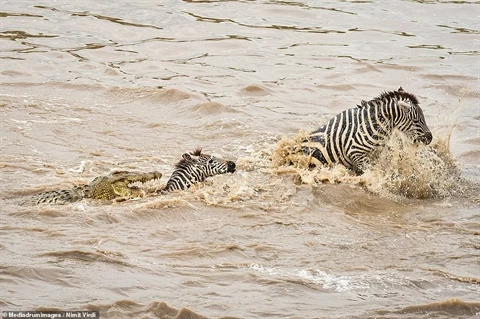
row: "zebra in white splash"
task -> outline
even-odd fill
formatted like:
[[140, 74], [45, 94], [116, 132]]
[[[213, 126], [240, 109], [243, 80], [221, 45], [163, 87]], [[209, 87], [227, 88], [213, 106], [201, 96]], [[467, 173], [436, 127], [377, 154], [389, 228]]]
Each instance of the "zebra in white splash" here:
[[385, 92], [370, 101], [363, 101], [357, 107], [346, 110], [333, 117], [328, 123], [311, 133], [308, 138], [302, 141], [302, 152], [315, 158], [322, 164], [331, 165], [339, 163], [353, 170], [358, 174], [362, 174], [367, 165], [370, 161], [372, 153], [391, 136], [393, 129], [397, 129], [407, 135], [411, 140], [428, 145], [432, 140], [432, 135], [426, 123], [423, 112], [416, 97], [412, 94], [406, 92], [401, 87], [396, 91]]

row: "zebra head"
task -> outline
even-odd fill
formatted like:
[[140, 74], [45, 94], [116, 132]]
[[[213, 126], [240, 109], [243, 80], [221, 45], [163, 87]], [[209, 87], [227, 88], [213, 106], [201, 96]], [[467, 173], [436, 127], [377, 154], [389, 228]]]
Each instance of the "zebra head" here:
[[194, 166], [200, 171], [201, 171], [203, 176], [208, 177], [220, 174], [231, 173], [235, 172], [236, 168], [236, 164], [232, 161], [228, 161], [211, 155], [201, 153], [201, 149], [197, 149], [190, 153], [186, 153], [182, 155], [183, 160], [183, 164], [189, 166]]
[[198, 182], [202, 182], [208, 177], [216, 175], [235, 172], [236, 168], [236, 164], [232, 161], [225, 160], [211, 155], [201, 153], [201, 149], [198, 149], [190, 153], [184, 153], [182, 156], [182, 160], [176, 164], [176, 169], [172, 174], [164, 190], [167, 191], [185, 189]]
[[406, 92], [400, 87], [397, 91], [385, 93], [385, 95], [390, 95], [396, 102], [397, 115], [393, 125], [402, 132], [403, 132], [416, 143], [422, 143], [426, 145], [430, 144], [432, 140], [432, 134], [428, 127], [422, 110], [419, 105], [417, 98], [412, 94]]

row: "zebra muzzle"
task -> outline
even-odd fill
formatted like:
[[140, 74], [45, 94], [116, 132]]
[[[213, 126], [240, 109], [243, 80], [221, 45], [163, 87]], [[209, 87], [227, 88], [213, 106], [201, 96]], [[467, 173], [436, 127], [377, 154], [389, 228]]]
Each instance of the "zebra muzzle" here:
[[431, 133], [429, 132], [427, 133], [426, 133], [422, 136], [417, 137], [415, 140], [415, 142], [419, 142], [423, 144], [428, 145], [432, 142], [433, 137]]
[[236, 169], [236, 164], [232, 161], [228, 161], [227, 164], [227, 172], [234, 173]]

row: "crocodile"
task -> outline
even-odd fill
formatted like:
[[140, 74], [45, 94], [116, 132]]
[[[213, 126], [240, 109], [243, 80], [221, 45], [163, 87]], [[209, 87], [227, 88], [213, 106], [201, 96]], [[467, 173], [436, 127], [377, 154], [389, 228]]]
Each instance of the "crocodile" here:
[[162, 174], [157, 171], [145, 173], [137, 173], [126, 171], [116, 171], [107, 175], [99, 176], [94, 179], [88, 184], [79, 185], [69, 189], [49, 191], [30, 196], [27, 200], [23, 201], [22, 204], [30, 203], [34, 205], [47, 204], [56, 204], [60, 205], [70, 203], [77, 202], [85, 198], [104, 200], [109, 200], [122, 201], [130, 199], [144, 197], [147, 192], [131, 184], [138, 182], [143, 183], [161, 178]]

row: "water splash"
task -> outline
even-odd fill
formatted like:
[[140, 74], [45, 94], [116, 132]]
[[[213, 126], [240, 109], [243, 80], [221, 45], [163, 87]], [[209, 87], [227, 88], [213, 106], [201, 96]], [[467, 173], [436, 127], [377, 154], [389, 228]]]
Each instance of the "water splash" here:
[[414, 145], [402, 135], [398, 134], [393, 136], [385, 146], [379, 153], [376, 162], [364, 175], [367, 181], [366, 186], [369, 191], [383, 195], [398, 195], [410, 198], [424, 199], [431, 198], [441, 198], [446, 197], [463, 190], [460, 182], [460, 173], [448, 148], [449, 139], [438, 138], [430, 145]]
[[350, 170], [341, 165], [330, 167], [319, 165], [314, 169], [310, 169], [311, 164], [317, 164], [316, 159], [302, 154], [299, 150], [301, 140], [307, 135], [302, 130], [298, 136], [285, 137], [280, 140], [272, 156], [272, 164], [275, 171], [280, 174], [290, 173], [295, 175], [295, 179], [298, 184], [307, 184], [316, 185], [324, 183], [346, 183], [364, 187], [369, 191], [378, 195], [394, 199], [403, 198], [412, 198], [421, 199], [446, 197], [463, 191], [459, 170], [449, 150], [450, 134], [445, 138], [437, 137], [432, 144], [427, 146], [414, 144], [399, 132], [394, 132], [389, 141], [375, 153], [375, 160], [371, 166], [366, 169], [363, 175], [357, 176]]

